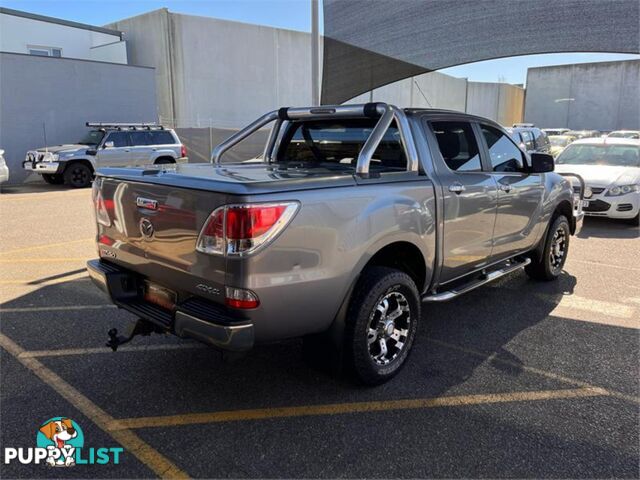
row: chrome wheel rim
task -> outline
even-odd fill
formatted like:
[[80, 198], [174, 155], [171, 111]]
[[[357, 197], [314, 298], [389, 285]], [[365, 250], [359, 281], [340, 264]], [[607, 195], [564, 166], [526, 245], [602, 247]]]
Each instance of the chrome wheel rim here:
[[549, 255], [550, 266], [556, 271], [562, 267], [564, 259], [566, 254], [567, 246], [567, 238], [565, 230], [562, 228], [558, 228], [554, 234], [552, 240]]
[[369, 318], [367, 337], [368, 349], [372, 361], [378, 365], [386, 365], [396, 359], [405, 348], [407, 343], [411, 320], [409, 303], [402, 293], [395, 291], [386, 294], [380, 299]]

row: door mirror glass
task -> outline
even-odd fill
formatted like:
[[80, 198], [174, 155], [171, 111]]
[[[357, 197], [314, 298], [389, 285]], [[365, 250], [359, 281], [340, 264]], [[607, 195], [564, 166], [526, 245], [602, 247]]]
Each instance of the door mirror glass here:
[[532, 173], [541, 173], [550, 172], [554, 171], [554, 159], [552, 155], [541, 153], [531, 153], [531, 166], [529, 170]]
[[112, 141], [107, 141], [106, 143], [105, 141], [103, 148], [113, 148], [114, 146], [114, 142]]

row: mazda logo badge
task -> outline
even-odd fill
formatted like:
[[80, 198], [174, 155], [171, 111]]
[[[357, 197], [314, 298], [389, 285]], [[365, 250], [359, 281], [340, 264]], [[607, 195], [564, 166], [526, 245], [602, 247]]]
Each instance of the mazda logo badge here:
[[147, 238], [151, 238], [153, 236], [154, 232], [154, 227], [151, 221], [147, 218], [142, 218], [140, 221], [139, 225], [140, 231], [143, 237]]

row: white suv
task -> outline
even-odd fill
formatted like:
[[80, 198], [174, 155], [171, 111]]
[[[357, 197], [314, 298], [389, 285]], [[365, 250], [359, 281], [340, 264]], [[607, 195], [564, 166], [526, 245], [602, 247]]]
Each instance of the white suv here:
[[86, 123], [92, 129], [76, 144], [71, 144], [46, 147], [28, 151], [23, 166], [25, 170], [40, 174], [47, 183], [54, 184], [64, 183], [77, 188], [86, 187], [91, 184], [95, 170], [102, 167], [138, 166], [149, 164], [183, 163], [188, 161], [186, 149], [174, 131], [154, 124], [120, 124]]

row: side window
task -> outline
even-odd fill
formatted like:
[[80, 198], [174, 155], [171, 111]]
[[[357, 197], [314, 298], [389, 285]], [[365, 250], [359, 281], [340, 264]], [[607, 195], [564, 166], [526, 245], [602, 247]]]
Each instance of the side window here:
[[132, 146], [144, 146], [150, 144], [149, 139], [149, 133], [142, 131], [133, 131], [129, 133]]
[[489, 150], [492, 170], [498, 172], [520, 172], [524, 170], [524, 166], [523, 153], [511, 140], [507, 135], [492, 127], [482, 125], [481, 128]]
[[128, 132], [111, 132], [105, 142], [113, 142], [115, 147], [125, 147], [129, 145], [128, 140]]
[[540, 150], [544, 149], [547, 145], [548, 141], [546, 135], [540, 130], [533, 130], [532, 132], [534, 137], [534, 141], [536, 150]]
[[150, 145], [171, 145], [177, 143], [172, 134], [168, 131], [149, 131], [150, 139]]
[[431, 126], [436, 136], [439, 148], [445, 162], [450, 169], [454, 171], [469, 172], [480, 171], [482, 170], [478, 146], [473, 131], [471, 124], [466, 122], [457, 122], [444, 121], [440, 122], [431, 122]]
[[525, 148], [527, 151], [535, 149], [534, 148], [533, 137], [531, 133], [528, 131], [522, 131], [521, 134]]

